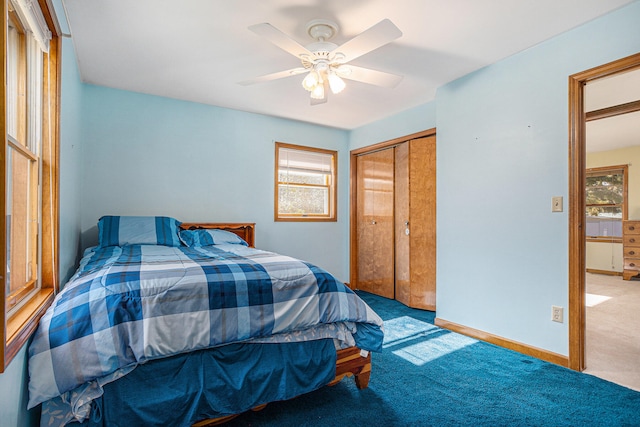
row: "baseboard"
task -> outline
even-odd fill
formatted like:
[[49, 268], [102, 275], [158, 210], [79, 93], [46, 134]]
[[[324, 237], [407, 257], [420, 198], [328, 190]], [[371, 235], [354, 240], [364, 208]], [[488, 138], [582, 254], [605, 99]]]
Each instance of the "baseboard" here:
[[621, 276], [624, 274], [621, 272], [606, 270], [591, 269], [587, 268], [586, 271], [588, 273], [600, 274], [607, 275], [617, 276]]
[[479, 330], [444, 320], [436, 317], [434, 322], [436, 326], [446, 329], [480, 340], [530, 356], [552, 363], [565, 367], [569, 367], [569, 362], [568, 357], [552, 352], [514, 341], [504, 338]]

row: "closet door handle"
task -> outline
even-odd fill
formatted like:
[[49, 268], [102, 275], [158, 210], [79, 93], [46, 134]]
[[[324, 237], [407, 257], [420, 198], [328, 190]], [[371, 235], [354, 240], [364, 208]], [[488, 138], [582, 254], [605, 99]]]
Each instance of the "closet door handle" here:
[[372, 225], [376, 225], [378, 223], [374, 220], [372, 220], [371, 223]]

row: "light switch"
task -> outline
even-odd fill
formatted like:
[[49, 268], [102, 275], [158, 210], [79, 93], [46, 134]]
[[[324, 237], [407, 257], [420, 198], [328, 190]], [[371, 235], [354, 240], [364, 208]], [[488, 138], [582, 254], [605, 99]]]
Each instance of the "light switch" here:
[[562, 212], [563, 210], [563, 197], [561, 196], [555, 196], [553, 197], [552, 198], [552, 212]]

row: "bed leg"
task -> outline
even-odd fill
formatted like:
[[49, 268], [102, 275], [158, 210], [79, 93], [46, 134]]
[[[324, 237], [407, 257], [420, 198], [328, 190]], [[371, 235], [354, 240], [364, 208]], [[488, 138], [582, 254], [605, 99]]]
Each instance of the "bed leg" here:
[[358, 389], [364, 389], [368, 387], [371, 372], [370, 371], [360, 373], [355, 375], [355, 382]]
[[336, 378], [328, 385], [334, 385], [346, 376], [354, 376], [355, 381], [358, 389], [363, 389], [368, 387], [371, 371], [371, 354], [367, 351], [365, 356], [358, 348], [353, 347], [348, 349], [338, 351], [336, 371]]

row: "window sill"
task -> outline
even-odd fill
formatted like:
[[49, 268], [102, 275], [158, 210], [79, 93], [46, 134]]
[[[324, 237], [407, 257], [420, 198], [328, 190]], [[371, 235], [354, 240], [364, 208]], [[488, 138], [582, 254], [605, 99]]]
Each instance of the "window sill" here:
[[13, 315], [7, 321], [7, 341], [5, 349], [4, 366], [5, 368], [13, 358], [27, 341], [35, 330], [40, 319], [53, 300], [54, 295], [53, 288], [43, 288], [24, 306], [22, 307]]

